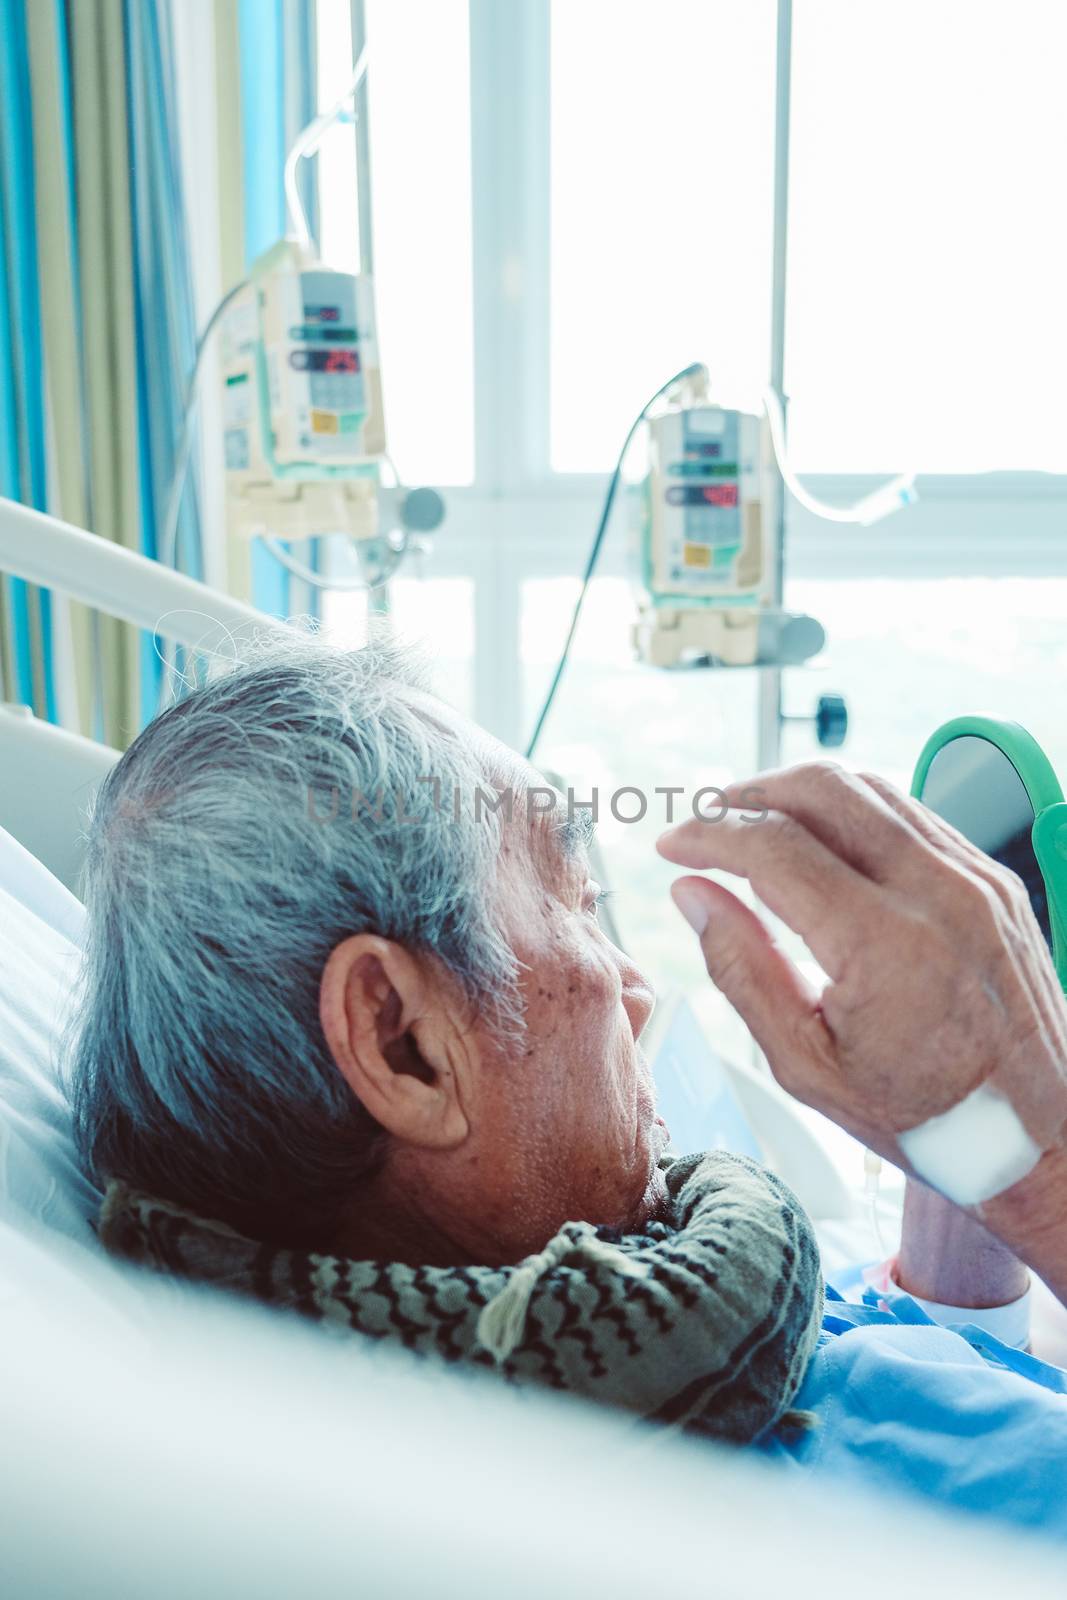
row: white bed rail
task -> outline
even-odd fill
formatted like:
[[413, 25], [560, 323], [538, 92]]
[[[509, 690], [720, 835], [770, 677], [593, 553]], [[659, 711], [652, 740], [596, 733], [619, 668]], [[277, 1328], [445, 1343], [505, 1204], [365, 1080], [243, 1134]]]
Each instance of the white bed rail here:
[[[230, 636], [283, 628], [285, 624], [195, 580], [55, 518], [0, 497], [0, 571], [38, 585], [202, 654], [224, 651]], [[76, 893], [83, 856], [83, 823], [93, 794], [120, 752], [34, 717], [29, 707], [0, 705], [0, 824]]]
[[50, 589], [192, 649], [204, 650], [211, 622], [228, 631], [285, 627], [284, 623], [222, 593], [109, 541], [15, 502], [0, 497], [0, 571]]

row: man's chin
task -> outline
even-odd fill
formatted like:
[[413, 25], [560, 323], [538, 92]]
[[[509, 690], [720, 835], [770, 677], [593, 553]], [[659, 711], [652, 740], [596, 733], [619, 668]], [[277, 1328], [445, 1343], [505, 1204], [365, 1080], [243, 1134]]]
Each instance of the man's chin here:
[[654, 1165], [649, 1181], [638, 1205], [622, 1225], [622, 1232], [639, 1232], [652, 1220], [668, 1220], [669, 1199], [664, 1172], [659, 1169], [658, 1165]]

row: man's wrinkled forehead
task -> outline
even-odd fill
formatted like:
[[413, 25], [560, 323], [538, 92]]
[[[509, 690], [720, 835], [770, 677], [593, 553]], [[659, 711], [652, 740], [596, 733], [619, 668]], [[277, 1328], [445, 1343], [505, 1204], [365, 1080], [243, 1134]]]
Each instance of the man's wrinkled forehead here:
[[590, 810], [568, 802], [531, 764], [466, 716], [421, 690], [410, 695], [426, 716], [466, 744], [485, 774], [486, 788], [509, 794], [506, 853], [510, 847], [530, 856], [542, 877], [553, 883], [575, 871], [583, 873], [587, 870], [587, 855], [596, 829]]

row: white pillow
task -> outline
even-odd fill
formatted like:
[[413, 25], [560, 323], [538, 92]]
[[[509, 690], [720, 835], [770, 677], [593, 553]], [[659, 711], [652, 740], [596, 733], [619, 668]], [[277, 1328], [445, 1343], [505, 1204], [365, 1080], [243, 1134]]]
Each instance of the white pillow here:
[[56, 878], [6, 832], [0, 828], [0, 1215], [24, 1231], [55, 1230], [83, 1244], [96, 1245], [91, 1224], [99, 1205], [99, 1194], [79, 1170], [72, 1140], [70, 1110], [59, 1080], [57, 1048], [78, 966], [85, 916], [83, 907]]

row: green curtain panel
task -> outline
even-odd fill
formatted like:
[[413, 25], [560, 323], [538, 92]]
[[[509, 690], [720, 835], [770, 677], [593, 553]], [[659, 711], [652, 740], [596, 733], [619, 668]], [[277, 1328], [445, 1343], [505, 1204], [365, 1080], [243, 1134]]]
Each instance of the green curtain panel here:
[[[131, 155], [127, 133], [125, 53], [122, 0], [77, 0], [68, 11], [73, 119], [76, 234], [80, 292], [82, 380], [88, 463], [88, 526], [99, 536], [138, 550], [141, 546], [137, 389], [129, 176]], [[108, 618], [95, 618], [103, 718], [102, 734], [106, 741], [121, 748], [137, 732], [140, 712], [139, 643], [133, 630]], [[79, 661], [79, 677], [88, 663]]]

